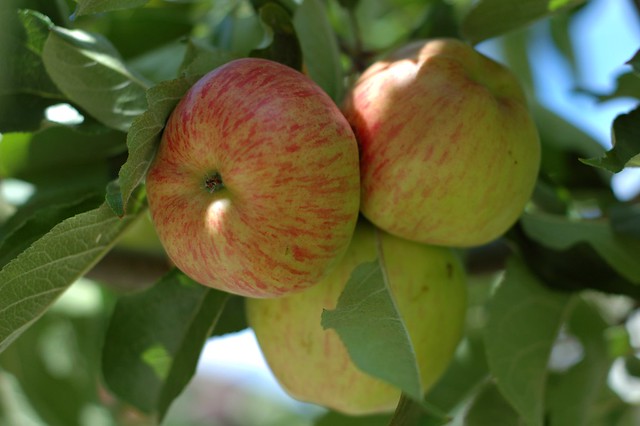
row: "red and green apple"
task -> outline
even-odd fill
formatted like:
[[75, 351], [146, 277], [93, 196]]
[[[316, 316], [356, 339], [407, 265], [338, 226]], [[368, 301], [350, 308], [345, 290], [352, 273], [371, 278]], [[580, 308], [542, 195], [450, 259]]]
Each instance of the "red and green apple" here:
[[540, 151], [538, 132], [528, 108], [525, 94], [518, 80], [510, 70], [461, 41], [453, 39], [433, 39], [412, 43], [370, 66], [361, 76], [345, 99], [343, 110], [358, 138], [361, 160], [361, 210], [366, 217], [379, 227], [398, 236], [430, 244], [458, 247], [467, 247], [481, 245], [501, 236], [520, 216], [532, 193], [539, 169]]
[[148, 201], [155, 228], [168, 255], [178, 268], [201, 284], [236, 294], [254, 297], [275, 297], [301, 290], [320, 281], [344, 254], [353, 233], [359, 210], [359, 172], [357, 143], [349, 124], [331, 98], [308, 77], [286, 66], [265, 59], [245, 58], [232, 61], [206, 74], [188, 91], [170, 115], [157, 152], [146, 178]]
[[360, 415], [391, 411], [397, 405], [401, 392], [391, 385], [362, 371], [353, 362], [335, 329], [322, 329], [321, 320], [322, 311], [334, 309], [340, 296], [356, 267], [363, 263], [377, 261], [379, 243], [390, 289], [415, 351], [422, 389], [428, 390], [442, 374], [450, 362], [463, 332], [467, 298], [465, 273], [457, 257], [451, 249], [413, 242], [384, 233], [364, 220], [357, 225], [351, 245], [338, 267], [316, 285], [302, 292], [275, 299], [247, 299], [246, 305], [248, 324], [252, 327], [265, 358], [277, 380], [290, 395], [300, 400], [317, 404], [352, 415]]

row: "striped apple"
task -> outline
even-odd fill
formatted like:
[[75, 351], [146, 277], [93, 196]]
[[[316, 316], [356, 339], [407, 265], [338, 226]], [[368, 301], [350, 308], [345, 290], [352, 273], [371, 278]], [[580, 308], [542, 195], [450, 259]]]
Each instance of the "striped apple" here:
[[359, 208], [359, 172], [357, 143], [348, 123], [334, 102], [309, 78], [286, 66], [265, 59], [245, 58], [227, 63], [204, 76], [186, 94], [173, 111], [167, 123], [156, 155], [146, 177], [146, 187], [151, 215], [160, 239], [168, 255], [178, 268], [201, 284], [239, 295], [254, 297], [276, 297], [301, 290], [320, 281], [341, 258], [348, 245], [354, 230]]
[[357, 136], [361, 152], [361, 209], [364, 215], [379, 227], [392, 234], [419, 242], [439, 245], [465, 247], [484, 244], [500, 236], [518, 219], [531, 195], [536, 181], [540, 158], [539, 137], [522, 89], [515, 76], [509, 70], [460, 41], [453, 39], [435, 39], [415, 42], [374, 64], [363, 73], [346, 99], [343, 109]]

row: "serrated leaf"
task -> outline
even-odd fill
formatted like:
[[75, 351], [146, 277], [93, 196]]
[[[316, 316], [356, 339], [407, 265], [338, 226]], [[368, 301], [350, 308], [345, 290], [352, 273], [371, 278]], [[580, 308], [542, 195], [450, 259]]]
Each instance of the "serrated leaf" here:
[[77, 5], [74, 16], [80, 16], [101, 13], [117, 10], [129, 9], [143, 6], [150, 0], [77, 0]]
[[117, 130], [128, 131], [133, 120], [147, 108], [145, 93], [150, 84], [127, 68], [117, 51], [109, 41], [101, 35], [78, 30], [69, 30], [59, 27], [53, 27], [45, 44], [42, 55], [46, 70], [59, 89], [73, 102], [79, 105], [100, 122]]
[[521, 218], [522, 226], [527, 235], [542, 245], [557, 250], [566, 250], [581, 242], [586, 242], [613, 268], [621, 275], [634, 284], [640, 284], [640, 264], [637, 256], [640, 251], [640, 240], [615, 233], [609, 222], [605, 220], [571, 220], [565, 217], [545, 214], [524, 214]]
[[568, 323], [569, 332], [580, 339], [583, 349], [582, 360], [562, 375], [552, 376], [548, 384], [547, 399], [547, 413], [550, 426], [561, 426], [569, 424], [577, 426], [587, 425], [592, 417], [593, 408], [602, 392], [607, 386], [607, 379], [612, 360], [607, 353], [607, 345], [603, 335], [608, 326], [597, 310], [583, 300], [579, 300], [573, 310]]
[[131, 224], [139, 212], [134, 210], [122, 218], [117, 218], [105, 203], [98, 208], [70, 218], [57, 225], [4, 267], [0, 272], [0, 351], [2, 351], [45, 312], [48, 308], [67, 287], [89, 270], [111, 247], [124, 230]]
[[587, 0], [522, 0], [518, 1], [508, 0], [482, 0], [477, 2], [464, 18], [462, 24], [462, 35], [474, 45], [486, 39], [500, 35], [510, 31], [527, 25], [538, 19], [572, 8], [585, 2]]
[[626, 167], [640, 167], [640, 108], [637, 108], [628, 113], [619, 115], [615, 119], [612, 126], [613, 132], [613, 146], [611, 150], [607, 151], [604, 157], [581, 160], [586, 164], [597, 167], [616, 173], [621, 171]]
[[103, 353], [103, 373], [107, 384], [119, 397], [145, 412], [157, 414], [161, 420], [175, 397], [180, 394], [195, 372], [199, 355], [205, 342], [221, 313], [230, 295], [198, 284], [177, 270], [174, 270], [145, 292], [122, 297], [118, 300], [106, 335]]
[[341, 102], [344, 90], [343, 72], [338, 44], [332, 27], [327, 15], [326, 5], [318, 0], [304, 0], [294, 14], [293, 23], [302, 51], [306, 68], [311, 78], [337, 103]]
[[321, 324], [324, 329], [335, 329], [347, 349], [352, 360], [360, 369], [401, 389], [419, 402], [423, 399], [423, 390], [419, 379], [420, 375], [414, 348], [405, 325], [399, 313], [380, 262], [375, 261], [362, 264], [355, 268], [334, 310], [325, 310], [322, 315]]
[[[51, 205], [40, 209], [30, 216], [26, 216], [25, 220], [15, 229], [12, 229], [5, 237], [0, 240], [0, 268], [4, 267], [7, 263], [16, 257], [33, 243], [43, 236], [57, 224], [70, 217], [95, 208], [100, 205], [103, 199], [102, 194], [95, 194], [88, 193], [70, 202]], [[1, 231], [5, 224], [1, 225], [0, 229]]]
[[118, 198], [117, 193], [111, 193], [109, 205], [119, 217], [125, 213], [132, 193], [142, 182], [151, 163], [167, 119], [183, 95], [191, 86], [193, 82], [185, 78], [180, 79], [163, 82], [150, 89], [147, 94], [149, 109], [135, 119], [127, 136], [127, 144], [129, 152], [127, 160], [119, 172], [119, 182], [121, 190], [121, 199]]
[[520, 259], [511, 258], [508, 262], [505, 276], [497, 288], [489, 304], [489, 317], [484, 333], [484, 338], [489, 367], [503, 396], [529, 426], [542, 426], [544, 411], [544, 389], [547, 372], [547, 365], [551, 349], [569, 308], [571, 299], [566, 293], [557, 293], [546, 288], [531, 275]]

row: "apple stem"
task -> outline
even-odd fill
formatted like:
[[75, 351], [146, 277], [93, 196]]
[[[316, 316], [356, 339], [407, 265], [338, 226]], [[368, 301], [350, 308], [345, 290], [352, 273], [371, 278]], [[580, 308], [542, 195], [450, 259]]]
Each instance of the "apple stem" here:
[[204, 181], [204, 188], [210, 193], [214, 193], [221, 190], [225, 188], [225, 186], [221, 176], [218, 172], [213, 172], [206, 177]]

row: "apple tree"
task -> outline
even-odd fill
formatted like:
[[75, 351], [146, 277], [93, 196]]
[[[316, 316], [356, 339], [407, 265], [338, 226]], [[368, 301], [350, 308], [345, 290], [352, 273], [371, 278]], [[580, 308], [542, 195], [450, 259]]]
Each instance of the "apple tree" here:
[[[638, 46], [631, 46], [624, 60], [606, 65], [618, 73], [613, 89], [602, 91], [591, 81], [577, 46], [600, 37], [578, 21], [593, 10], [624, 6], [632, 27], [640, 18], [640, 3], [626, 0], [226, 0], [3, 0], [0, 6], [0, 394], [0, 425], [146, 425], [150, 424], [343, 425], [638, 425], [640, 416], [640, 190], [622, 196], [613, 183], [640, 165], [640, 58]], [[408, 241], [414, 235], [389, 235], [369, 223], [378, 206], [360, 216], [350, 247], [338, 250], [320, 284], [336, 284], [330, 300], [319, 284], [290, 296], [259, 299], [202, 284], [177, 267], [182, 249], [168, 251], [151, 217], [145, 182], [174, 109], [200, 78], [243, 58], [258, 58], [283, 67], [319, 90], [331, 109], [340, 110], [362, 74], [388, 54], [414, 42], [440, 38], [457, 39], [503, 65], [518, 79], [535, 131], [501, 103], [511, 134], [480, 130], [478, 114], [467, 114], [471, 102], [462, 102], [459, 110], [429, 118], [434, 134], [442, 135], [460, 118], [479, 148], [447, 173], [474, 175], [462, 188], [437, 188], [449, 197], [461, 193], [443, 217], [463, 217], [465, 223], [510, 209], [514, 218], [497, 237], [462, 245]], [[245, 395], [239, 404], [232, 396], [239, 386], [212, 381], [199, 390], [196, 369], [206, 343], [253, 328], [276, 377], [291, 395], [311, 404], [294, 407]], [[562, 73], [570, 79], [571, 90], [596, 106], [620, 106], [607, 124], [611, 137], [602, 140], [555, 111], [546, 100], [547, 83]], [[491, 210], [481, 202], [502, 194], [516, 176], [488, 153], [494, 140], [530, 140], [537, 131], [536, 150], [529, 150], [533, 189], [514, 193], [527, 205]], [[426, 94], [409, 102], [399, 96], [383, 103], [399, 122], [425, 118]], [[261, 88], [257, 85], [226, 106], [229, 119], [241, 121]], [[431, 171], [409, 167], [412, 155], [396, 151], [394, 169], [425, 185]], [[270, 218], [295, 201], [294, 186], [281, 185], [267, 195], [278, 202]], [[387, 222], [430, 216], [430, 207], [413, 205], [384, 216]], [[283, 153], [276, 160], [313, 174], [309, 157]], [[347, 114], [363, 160], [363, 140], [374, 132], [357, 129], [362, 110]], [[328, 202], [338, 209], [353, 206], [346, 229], [353, 230], [358, 200], [352, 193], [348, 199]], [[338, 173], [358, 177], [356, 149], [351, 162], [330, 163]], [[220, 277], [236, 266], [240, 250], [216, 265]], [[211, 190], [221, 176], [204, 172], [201, 190]], [[491, 182], [487, 170], [500, 177], [482, 198], [475, 193]], [[313, 199], [321, 206], [327, 189], [317, 184]], [[248, 263], [270, 251], [268, 246], [241, 261]], [[380, 395], [390, 395], [374, 410], [365, 409]], [[426, 132], [418, 126], [404, 136], [417, 139]], [[314, 112], [296, 123], [302, 128], [318, 115]], [[203, 222], [196, 209], [179, 214]], [[268, 221], [250, 226], [278, 230]], [[440, 135], [437, 144], [446, 147], [453, 141]], [[312, 335], [326, 343], [319, 352]], [[420, 329], [426, 343], [418, 343], [415, 330]], [[381, 95], [368, 100], [378, 108]]]

